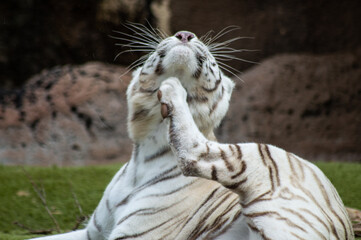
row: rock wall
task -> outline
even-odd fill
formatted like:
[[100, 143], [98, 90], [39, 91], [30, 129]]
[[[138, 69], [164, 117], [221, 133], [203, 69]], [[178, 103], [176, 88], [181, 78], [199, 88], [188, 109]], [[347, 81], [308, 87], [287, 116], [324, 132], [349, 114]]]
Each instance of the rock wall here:
[[303, 54], [293, 55], [279, 55], [264, 61], [241, 76], [242, 81], [235, 79], [237, 85], [233, 94], [229, 111], [218, 131], [219, 141], [236, 142], [254, 141], [274, 144], [311, 160], [336, 161], [354, 161], [361, 162], [361, 81], [361, 49], [355, 52], [320, 55], [307, 55]]
[[98, 63], [90, 63], [80, 66], [63, 66], [44, 71], [30, 79], [28, 84], [19, 90], [0, 93], [0, 164], [12, 165], [17, 164], [40, 165], [82, 165], [98, 163], [123, 162], [127, 161], [133, 147], [128, 137], [126, 128], [127, 110], [125, 91], [131, 77], [124, 68]]
[[[229, 25], [239, 25], [241, 29], [223, 37], [220, 41], [237, 36], [254, 37], [235, 42], [232, 46], [238, 49], [257, 49], [259, 52], [241, 52], [237, 57], [259, 62], [259, 65], [240, 62], [228, 62], [232, 67], [245, 72], [241, 77], [245, 83], [239, 81], [234, 93], [229, 113], [218, 131], [219, 140], [228, 142], [255, 141], [271, 143], [313, 160], [327, 160], [360, 161], [360, 107], [360, 70], [361, 32], [358, 27], [361, 20], [361, 1], [260, 1], [242, 1], [232, 0], [216, 1], [184, 0], [95, 0], [84, 2], [69, 1], [3, 0], [0, 4], [0, 32], [0, 89], [19, 89], [14, 91], [0, 91], [0, 163], [13, 164], [83, 164], [127, 160], [131, 149], [125, 126], [126, 109], [124, 93], [129, 76], [122, 76], [123, 81], [118, 80], [125, 68], [96, 63], [74, 66], [91, 61], [114, 63], [113, 58], [124, 49], [113, 45], [120, 42], [109, 37], [116, 30], [130, 33], [122, 24], [127, 21], [153, 24], [169, 34], [181, 30], [190, 30], [200, 36], [211, 30], [217, 32]], [[139, 58], [140, 54], [131, 53], [118, 56], [116, 63], [127, 65]], [[45, 68], [51, 69], [33, 77]], [[27, 79], [31, 80], [23, 86]]]
[[[179, 30], [188, 30], [193, 31], [200, 36], [210, 30], [219, 31], [229, 25], [239, 25], [242, 29], [232, 34], [222, 40], [239, 35], [255, 38], [238, 41], [233, 47], [259, 50], [259, 52], [242, 53], [237, 56], [245, 59], [258, 61], [275, 54], [307, 52], [317, 54], [339, 51], [352, 50], [360, 46], [361, 34], [358, 27], [361, 20], [361, 1], [344, 1], [328, 0], [313, 1], [309, 0], [301, 1], [245, 1], [231, 0], [215, 1], [187, 0], [178, 1], [174, 0], [93, 0], [84, 2], [64, 0], [60, 1], [51, 0], [45, 1], [1, 0], [0, 5], [0, 14], [1, 18], [0, 31], [0, 88], [7, 88], [18, 87], [33, 75], [38, 73], [43, 69], [59, 65], [84, 63], [90, 61], [98, 61], [113, 63], [114, 57], [123, 49], [113, 45], [118, 42], [108, 36], [113, 34], [112, 30], [124, 31], [130, 33], [121, 24], [127, 21], [137, 22], [145, 24], [147, 19], [153, 26], [159, 26], [164, 32], [173, 33]], [[117, 58], [116, 63], [127, 65], [138, 58], [138, 54], [125, 54]], [[243, 71], [253, 65], [240, 62], [231, 62], [231, 65]]]

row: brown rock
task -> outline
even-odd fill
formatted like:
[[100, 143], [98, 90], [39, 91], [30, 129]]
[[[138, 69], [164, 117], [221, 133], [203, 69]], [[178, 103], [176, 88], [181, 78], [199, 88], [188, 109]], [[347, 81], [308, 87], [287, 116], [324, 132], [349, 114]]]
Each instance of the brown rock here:
[[221, 141], [232, 142], [255, 141], [273, 144], [311, 160], [318, 160], [361, 161], [361, 77], [361, 51], [356, 52], [325, 55], [280, 55], [266, 60], [259, 65], [248, 71], [241, 77], [245, 83], [236, 80], [237, 86], [233, 94], [229, 111], [218, 132]]
[[54, 165], [82, 165], [97, 162], [107, 163], [117, 161], [127, 161], [131, 150], [131, 143], [127, 136], [126, 126], [127, 110], [125, 91], [131, 78], [124, 68], [98, 63], [90, 63], [80, 66], [72, 66], [56, 67], [50, 70], [46, 70], [32, 78], [21, 90], [5, 92], [0, 95], [0, 163], [5, 164]]

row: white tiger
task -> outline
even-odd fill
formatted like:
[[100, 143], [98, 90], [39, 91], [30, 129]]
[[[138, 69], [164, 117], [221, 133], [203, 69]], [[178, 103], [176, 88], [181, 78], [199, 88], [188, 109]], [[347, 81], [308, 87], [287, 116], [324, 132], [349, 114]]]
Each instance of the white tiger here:
[[169, 145], [167, 137], [169, 126], [159, 113], [160, 107], [156, 94], [161, 83], [170, 77], [177, 77], [188, 91], [187, 100], [192, 116], [203, 135], [210, 139], [214, 139], [213, 129], [218, 126], [227, 111], [231, 94], [234, 84], [230, 79], [223, 74], [216, 60], [210, 51], [213, 47], [218, 49], [224, 45], [205, 45], [192, 33], [184, 31], [179, 32], [172, 36], [158, 41], [155, 35], [150, 35], [150, 30], [146, 30], [137, 25], [133, 25], [137, 32], [134, 38], [143, 39], [138, 45], [151, 47], [152, 51], [142, 66], [133, 73], [133, 78], [127, 90], [129, 135], [134, 142], [133, 154], [129, 162], [123, 166], [108, 185], [100, 202], [85, 229], [63, 234], [39, 238], [45, 240], [99, 240], [108, 239], [112, 240], [131, 239], [180, 239], [249, 239], [249, 234], [253, 234], [249, 229], [241, 214], [241, 206], [237, 195], [216, 182], [198, 178], [183, 176], [177, 165], [177, 160]]
[[315, 239], [331, 240], [354, 239], [351, 222], [342, 201], [334, 187], [324, 174], [313, 164], [281, 149], [270, 145], [253, 143], [233, 144], [223, 144], [208, 140], [199, 130], [192, 117], [192, 111], [186, 102], [187, 92], [177, 78], [172, 77], [163, 82], [157, 95], [162, 104], [161, 113], [169, 127], [169, 139], [172, 150], [177, 155], [180, 167], [184, 175], [201, 177], [219, 182], [239, 195], [242, 208], [242, 213], [250, 230], [257, 235], [251, 239], [273, 239], [282, 240], [303, 239], [308, 240]]

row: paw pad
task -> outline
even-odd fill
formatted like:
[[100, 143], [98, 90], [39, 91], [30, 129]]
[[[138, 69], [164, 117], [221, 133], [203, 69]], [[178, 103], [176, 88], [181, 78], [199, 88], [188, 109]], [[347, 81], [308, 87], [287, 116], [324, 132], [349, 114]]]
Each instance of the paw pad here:
[[169, 111], [168, 107], [165, 103], [161, 103], [161, 114], [163, 118], [167, 118], [169, 115]]

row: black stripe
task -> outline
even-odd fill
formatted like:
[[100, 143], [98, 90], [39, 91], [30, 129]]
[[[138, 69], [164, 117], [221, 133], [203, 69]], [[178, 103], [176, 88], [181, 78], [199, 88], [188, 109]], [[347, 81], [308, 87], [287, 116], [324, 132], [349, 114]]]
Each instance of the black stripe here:
[[224, 161], [226, 166], [229, 171], [234, 171], [234, 169], [233, 165], [230, 164], [226, 155], [224, 151], [220, 148], [219, 147], [220, 152], [220, 156], [223, 161]]
[[268, 166], [269, 173], [270, 183], [271, 181], [272, 192], [276, 191], [275, 190], [275, 185], [273, 177], [273, 171], [271, 166]]
[[210, 148], [209, 147], [208, 142], [206, 142], [206, 152], [205, 153], [201, 153], [198, 157], [198, 160], [203, 159], [204, 159], [208, 158], [210, 152]]
[[[311, 199], [314, 204], [321, 210], [323, 209], [323, 208], [315, 198], [310, 191], [309, 191], [301, 185], [299, 181], [295, 181], [295, 179], [293, 178], [291, 178], [291, 183], [300, 190], [307, 196]], [[327, 217], [328, 222], [329, 220], [329, 226], [331, 227], [332, 231], [337, 240], [338, 239], [340, 238], [337, 233], [335, 226], [335, 224], [332, 220], [330, 216], [323, 211], [323, 212]]]
[[238, 156], [236, 157], [240, 160], [242, 160], [243, 155], [241, 149], [241, 147], [237, 144], [235, 145], [237, 150]]
[[145, 89], [141, 87], [139, 88], [139, 92], [144, 93], [154, 94], [154, 93], [158, 91], [159, 88], [151, 89]]
[[208, 102], [208, 98], [205, 96], [193, 96], [187, 95], [187, 102], [189, 103], [194, 101], [197, 102], [204, 103]]
[[171, 151], [171, 148], [168, 146], [164, 146], [155, 153], [149, 156], [146, 156], [144, 160], [144, 162], [151, 162], [151, 161], [156, 159], [165, 155]]
[[173, 178], [175, 178], [181, 175], [181, 173], [182, 172], [178, 171], [172, 175], [167, 175], [170, 173], [175, 170], [179, 170], [180, 169], [176, 166], [174, 166], [167, 170], [166, 170], [160, 174], [148, 181], [136, 189], [131, 193], [128, 195], [121, 201], [115, 206], [118, 207], [127, 203], [129, 200], [130, 199], [139, 192], [143, 190], [147, 187], [154, 185], [162, 181], [169, 180]]
[[157, 66], [155, 70], [155, 73], [159, 75], [163, 74], [164, 70], [162, 64], [162, 63], [160, 60], [158, 64], [157, 65]]
[[87, 234], [87, 240], [92, 240], [92, 238], [90, 236], [89, 230], [88, 229], [86, 230]]
[[197, 79], [199, 78], [202, 72], [202, 69], [205, 58], [199, 54], [198, 53], [196, 57], [197, 61], [197, 68], [195, 72], [193, 73], [193, 77]]
[[269, 149], [268, 145], [265, 145], [266, 155], [267, 153], [268, 157], [271, 161], [275, 170], [275, 174], [277, 183], [277, 186], [280, 186], [280, 181], [279, 172], [277, 164], [272, 157]]
[[213, 164], [211, 168], [212, 168], [211, 177], [212, 175], [211, 179], [217, 181], [218, 180], [216, 167], [215, 167]]
[[136, 111], [133, 115], [131, 119], [131, 121], [139, 120], [140, 118], [143, 119], [150, 113], [150, 109], [143, 109]]
[[238, 182], [228, 185], [223, 185], [227, 188], [233, 190], [237, 189], [238, 187], [247, 181], [247, 176], [246, 178]]
[[331, 230], [329, 226], [321, 219], [315, 214], [309, 210], [304, 208], [300, 208], [299, 210], [303, 211], [309, 214], [315, 218], [329, 231]]
[[106, 207], [109, 213], [110, 211], [111, 213], [111, 207], [110, 206], [109, 199], [106, 199]]
[[[207, 226], [206, 222], [210, 215], [212, 215], [216, 209], [226, 201], [229, 197], [233, 195], [231, 192], [226, 193], [228, 194], [223, 195], [222, 199], [220, 199], [218, 203], [210, 209], [207, 210], [207, 214], [200, 219], [196, 228], [194, 228], [192, 232], [189, 236], [188, 239], [198, 239], [204, 232], [208, 230], [208, 229], [204, 227]], [[202, 226], [204, 228], [201, 230]]]
[[185, 197], [174, 203], [168, 206], [159, 208], [147, 208], [139, 209], [131, 213], [130, 213], [122, 218], [118, 221], [117, 225], [119, 225], [131, 217], [135, 215], [153, 215], [169, 209], [175, 206], [184, 201], [186, 197]]
[[216, 90], [218, 87], [221, 81], [221, 79], [220, 79], [215, 82], [215, 86], [212, 88], [210, 88], [202, 87], [203, 90], [209, 93], [210, 93]]
[[[142, 236], [164, 225], [169, 222], [169, 219], [168, 219], [163, 222], [147, 230], [136, 234], [130, 235], [125, 236], [114, 239], [116, 240], [121, 240], [126, 239], [137, 238]], [[174, 217], [176, 217], [175, 215]]]
[[325, 240], [327, 240], [327, 238], [323, 235], [322, 234], [319, 230], [314, 227], [313, 223], [309, 222], [304, 216], [297, 212], [293, 210], [288, 208], [282, 207], [282, 209], [296, 216], [302, 221], [315, 231], [319, 236], [320, 237]]
[[161, 50], [160, 50], [157, 52], [160, 58], [164, 58], [166, 54], [164, 53], [167, 52], [163, 49]]
[[96, 219], [96, 214], [97, 210], [95, 210], [93, 217], [93, 223], [96, 228], [98, 232], [102, 232], [102, 228], [101, 225], [99, 225]]
[[195, 215], [196, 217], [196, 215], [205, 204], [212, 199], [215, 194], [220, 188], [219, 186], [218, 188], [214, 189], [203, 202], [202, 202], [194, 213], [187, 220], [182, 227], [181, 231], [182, 230], [185, 228], [185, 227], [190, 221]]
[[239, 172], [231, 176], [231, 179], [234, 179], [238, 177], [244, 173], [247, 167], [246, 163], [243, 161], [241, 163], [241, 168]]
[[245, 204], [242, 204], [242, 207], [245, 208], [249, 207], [256, 203], [263, 201], [270, 201], [274, 199], [270, 198], [263, 198], [267, 195], [271, 193], [271, 191], [268, 191], [264, 193], [255, 198], [249, 202]]
[[180, 187], [174, 189], [168, 192], [163, 193], [159, 194], [151, 194], [143, 197], [142, 199], [146, 198], [157, 197], [157, 198], [164, 197], [170, 195], [174, 193], [182, 190], [189, 187], [191, 185], [197, 181], [198, 180], [195, 180], [191, 182]]
[[257, 144], [258, 146], [258, 150], [261, 157], [262, 161], [265, 166], [267, 166], [266, 162], [265, 161], [264, 155], [262, 149], [262, 145], [264, 144]]
[[243, 215], [245, 216], [252, 219], [254, 218], [261, 217], [265, 217], [276, 218], [274, 219], [285, 221], [287, 225], [297, 228], [304, 232], [307, 232], [304, 228], [291, 221], [289, 218], [283, 216], [277, 212], [271, 211], [266, 211], [262, 212], [257, 212], [246, 214]]

